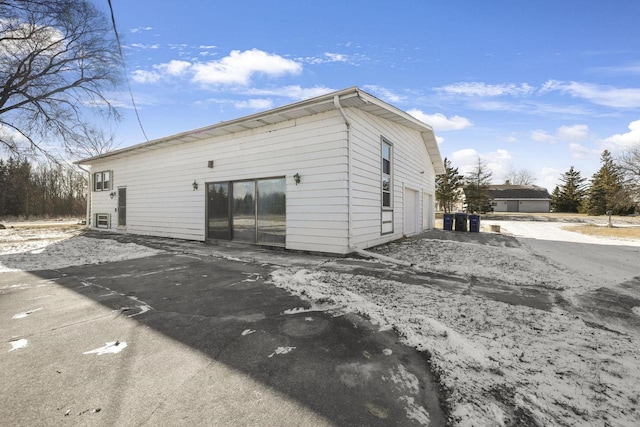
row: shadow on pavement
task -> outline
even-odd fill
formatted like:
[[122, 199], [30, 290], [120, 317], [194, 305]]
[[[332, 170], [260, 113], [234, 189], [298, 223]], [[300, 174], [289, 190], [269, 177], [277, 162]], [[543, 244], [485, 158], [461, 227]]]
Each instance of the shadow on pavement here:
[[[92, 423], [131, 425], [154, 424], [237, 425], [281, 425], [322, 424], [344, 426], [381, 426], [446, 425], [446, 417], [436, 383], [430, 372], [425, 355], [403, 345], [392, 331], [382, 331], [358, 316], [311, 310], [309, 304], [266, 282], [272, 266], [174, 252], [133, 260], [13, 275], [14, 280], [21, 280], [45, 310], [59, 310], [58, 324], [49, 330], [31, 331], [32, 335], [78, 332], [64, 338], [75, 340], [77, 348], [86, 348], [88, 341], [127, 340], [132, 361], [116, 367], [102, 366], [96, 357], [95, 378], [86, 359], [80, 359], [76, 374], [92, 384], [108, 383], [103, 390], [94, 390], [92, 400], [104, 402]], [[163, 371], [162, 361], [175, 368], [179, 355], [166, 354], [149, 341], [149, 329], [205, 356], [211, 362], [197, 370], [185, 365], [185, 374]], [[55, 386], [32, 377], [31, 383], [16, 385], [5, 393], [21, 395], [24, 387], [40, 387], [48, 394], [43, 405], [51, 410], [58, 422], [64, 420], [66, 403], [58, 401]], [[299, 411], [270, 409], [270, 415], [260, 415], [264, 387], [306, 409]], [[100, 304], [105, 310], [92, 309], [73, 298], [55, 302], [58, 307], [47, 307], [47, 297], [53, 283]], [[154, 406], [138, 408], [135, 413], [124, 414], [122, 408], [131, 408], [126, 389], [143, 386], [132, 382], [148, 383], [149, 394], [144, 398]], [[28, 362], [29, 352], [23, 352], [21, 366], [32, 366], [46, 376], [62, 375], [64, 356], [56, 364], [35, 360]], [[76, 384], [78, 391], [69, 389], [59, 393], [67, 399], [82, 399], [82, 379], [73, 377], [68, 385]], [[210, 363], [220, 364], [230, 368], [233, 374], [221, 374]], [[16, 301], [21, 290], [17, 289], [1, 296]], [[30, 419], [51, 423], [51, 413], [41, 420], [35, 412]], [[0, 276], [0, 285], [6, 285], [8, 278], [7, 274]], [[22, 409], [5, 407], [9, 413], [18, 414]], [[24, 382], [7, 373], [7, 381]], [[319, 417], [309, 419], [308, 410]], [[44, 283], [42, 290], [38, 295], [38, 283]], [[155, 349], [153, 354], [145, 350], [146, 346]], [[231, 377], [238, 378], [239, 383], [229, 382]], [[72, 304], [82, 305], [82, 311]]]

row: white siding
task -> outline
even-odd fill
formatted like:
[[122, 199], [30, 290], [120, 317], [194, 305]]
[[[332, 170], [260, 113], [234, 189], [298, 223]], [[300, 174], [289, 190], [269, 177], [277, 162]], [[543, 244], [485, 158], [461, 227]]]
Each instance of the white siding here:
[[[167, 147], [154, 147], [146, 151], [130, 152], [121, 158], [105, 159], [92, 165], [92, 171], [113, 170], [113, 188], [127, 186], [127, 232], [138, 234], [197, 240], [204, 240], [206, 236], [205, 224], [206, 182], [212, 182], [286, 176], [287, 225], [286, 247], [290, 249], [347, 253], [347, 222], [348, 208], [346, 127], [337, 110], [231, 135]], [[117, 226], [117, 198], [110, 199], [109, 192], [92, 192], [92, 213], [112, 213], [112, 228]], [[301, 183], [297, 186], [291, 176], [300, 173]], [[199, 184], [198, 191], [193, 191], [192, 184], [194, 180]], [[214, 168], [207, 168], [208, 160], [214, 160]]]
[[[92, 166], [92, 171], [113, 170], [113, 190], [123, 186], [127, 188], [127, 233], [197, 240], [206, 239], [206, 183], [286, 176], [286, 249], [340, 253], [350, 252], [348, 230], [349, 206], [347, 128], [339, 111], [327, 112], [224, 136], [175, 145], [158, 145], [96, 161]], [[417, 231], [433, 225], [433, 212], [425, 211], [425, 200], [435, 193], [435, 172], [423, 141], [419, 132], [355, 108], [347, 108], [346, 113], [351, 122], [352, 168], [352, 243], [362, 249], [400, 238], [405, 234], [404, 190], [417, 192], [415, 216], [418, 220]], [[393, 144], [392, 169], [393, 227], [384, 235], [382, 231], [381, 186], [381, 136]], [[108, 192], [92, 192], [92, 219], [96, 213], [111, 213], [112, 228], [117, 228], [117, 197], [111, 199]], [[295, 173], [300, 173], [301, 181], [297, 186], [292, 178]], [[199, 184], [198, 190], [193, 192], [192, 185], [194, 180]], [[214, 168], [206, 167], [209, 160], [214, 160]]]
[[[353, 222], [354, 244], [360, 248], [366, 248], [400, 238], [404, 233], [404, 189], [407, 188], [418, 192], [421, 196], [418, 202], [419, 211], [417, 217], [423, 219], [424, 195], [433, 195], [435, 191], [435, 172], [422, 138], [419, 132], [367, 113], [358, 109], [348, 109], [347, 114], [352, 122], [351, 139], [353, 154], [352, 166], [353, 180]], [[393, 214], [394, 222], [393, 233], [382, 235], [381, 228], [381, 136], [393, 144], [392, 184], [393, 188]], [[420, 220], [422, 230], [430, 225]]]

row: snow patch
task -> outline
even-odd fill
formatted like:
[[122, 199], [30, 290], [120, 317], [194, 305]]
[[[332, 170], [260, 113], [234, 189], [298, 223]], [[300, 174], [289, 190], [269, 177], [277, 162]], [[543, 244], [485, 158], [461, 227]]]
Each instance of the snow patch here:
[[28, 340], [26, 339], [20, 339], [18, 340], [12, 341], [9, 343], [13, 346], [12, 347], [9, 351], [10, 352], [27, 347], [28, 345]]
[[637, 306], [632, 308], [632, 311], [635, 315], [640, 316], [640, 307]]
[[274, 356], [274, 355], [278, 355], [287, 354], [297, 348], [295, 347], [278, 347], [275, 351], [268, 356], [270, 358]]
[[393, 351], [390, 349], [386, 348], [382, 350], [382, 352], [385, 356], [389, 356], [393, 354]]
[[94, 264], [146, 257], [160, 253], [160, 251], [132, 243], [123, 244], [111, 239], [95, 239], [82, 236], [70, 237], [70, 233], [45, 229], [30, 233], [11, 229], [10, 235], [3, 235], [0, 244], [0, 272], [51, 270], [77, 265]]
[[405, 411], [406, 409], [407, 418], [411, 419], [415, 421], [421, 425], [428, 426], [430, 423], [430, 418], [429, 414], [424, 407], [415, 403], [414, 398], [409, 396], [401, 396], [400, 399], [402, 401], [406, 404]]
[[246, 329], [240, 334], [243, 336], [244, 336], [257, 332], [254, 330], [250, 329]]
[[105, 346], [100, 347], [93, 350], [87, 351], [82, 354], [86, 354], [84, 355], [91, 354], [101, 355], [108, 354], [116, 354], [124, 350], [127, 346], [127, 342], [114, 341], [116, 342], [109, 342], [105, 343]]
[[38, 311], [42, 310], [44, 308], [38, 308], [36, 309], [30, 310], [16, 314], [11, 318], [14, 319], [20, 319], [25, 318], [31, 314]]

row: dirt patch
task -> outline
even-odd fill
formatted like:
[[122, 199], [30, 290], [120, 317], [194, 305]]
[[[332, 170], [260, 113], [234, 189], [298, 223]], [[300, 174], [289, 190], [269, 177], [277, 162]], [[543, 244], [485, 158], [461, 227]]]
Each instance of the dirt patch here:
[[562, 228], [565, 230], [593, 236], [607, 237], [621, 239], [627, 239], [631, 240], [640, 239], [640, 226], [633, 226], [619, 227], [617, 226], [609, 227], [601, 225], [587, 224], [588, 225], [568, 226]]

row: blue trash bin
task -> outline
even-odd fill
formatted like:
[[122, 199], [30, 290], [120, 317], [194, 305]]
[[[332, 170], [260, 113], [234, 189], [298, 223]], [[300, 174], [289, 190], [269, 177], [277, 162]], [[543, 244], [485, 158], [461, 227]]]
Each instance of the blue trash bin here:
[[445, 230], [452, 231], [453, 229], [454, 215], [450, 213], [445, 213], [443, 216], [443, 229]]
[[472, 232], [480, 232], [480, 215], [469, 215], [469, 231]]

